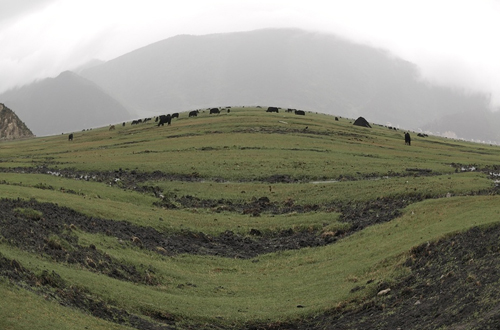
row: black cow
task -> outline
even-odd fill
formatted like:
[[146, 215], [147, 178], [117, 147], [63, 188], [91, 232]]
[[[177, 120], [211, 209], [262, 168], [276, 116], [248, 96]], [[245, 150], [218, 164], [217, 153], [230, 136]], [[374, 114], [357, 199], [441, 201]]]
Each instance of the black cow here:
[[189, 112], [189, 117], [197, 117], [198, 111], [199, 110], [194, 110]]
[[171, 116], [172, 120], [174, 118], [179, 118], [179, 113], [173, 113]]
[[279, 109], [276, 107], [267, 107], [269, 108], [265, 111], [268, 112], [274, 112], [279, 113]]
[[217, 108], [211, 108], [210, 111], [209, 115], [210, 114], [220, 114], [220, 110]]
[[406, 132], [405, 135], [405, 145], [411, 145], [411, 138], [409, 132]]
[[68, 140], [69, 141], [73, 141], [73, 133], [71, 133], [70, 135], [69, 133]]
[[160, 115], [159, 117], [159, 121], [158, 126], [164, 126], [165, 122], [167, 125], [171, 125], [171, 118], [172, 118], [170, 114], [166, 114], [168, 115]]
[[133, 120], [131, 123], [131, 125], [135, 125], [143, 122], [141, 121], [143, 120], [139, 119], [137, 120]]
[[295, 110], [295, 114], [298, 115], [305, 115], [305, 111], [301, 110]]

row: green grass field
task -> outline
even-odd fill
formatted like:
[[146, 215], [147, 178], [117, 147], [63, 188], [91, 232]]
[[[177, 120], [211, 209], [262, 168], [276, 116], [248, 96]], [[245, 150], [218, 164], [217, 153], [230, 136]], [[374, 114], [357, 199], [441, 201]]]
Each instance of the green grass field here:
[[[63, 135], [0, 143], [0, 197], [55, 203], [92, 217], [122, 221], [168, 234], [182, 233], [187, 230], [216, 236], [229, 230], [246, 237], [253, 228], [270, 235], [286, 230], [324, 233], [350, 229], [350, 225], [342, 221], [338, 205], [354, 206], [372, 201], [425, 197], [400, 210], [400, 214], [390, 221], [369, 226], [328, 245], [269, 253], [246, 259], [187, 254], [163, 255], [102, 233], [91, 233], [79, 228], [70, 232], [82, 247], [93, 246], [99, 251], [125, 264], [154, 270], [156, 285], [128, 282], [67, 262], [57, 262], [47, 255], [22, 249], [0, 235], [0, 256], [14, 260], [36, 275], [46, 270], [57, 273], [67, 284], [87, 290], [88, 295], [109, 305], [150, 320], [156, 315], [168, 315], [181, 328], [212, 324], [233, 327], [249, 322], [275, 323], [315, 315], [340, 305], [375, 295], [377, 283], [395, 281], [408, 270], [402, 264], [412, 247], [478, 226], [490, 225], [499, 221], [500, 203], [490, 172], [495, 172], [500, 163], [500, 147], [434, 137], [419, 137], [412, 132], [412, 146], [404, 145], [403, 132], [373, 124], [371, 129], [352, 125], [353, 120], [314, 113], [298, 116], [288, 113], [270, 114], [259, 108], [233, 107], [230, 114], [210, 115], [206, 112], [190, 119], [185, 112], [168, 127], [158, 127], [152, 122], [110, 130], [103, 128], [74, 133], [74, 142]], [[74, 307], [64, 307], [55, 299], [29, 291], [0, 276], [0, 329], [7, 329], [109, 329], [130, 329], [125, 325], [102, 320]], [[263, 212], [257, 216], [218, 206], [203, 207], [185, 206], [179, 201], [184, 195], [225, 205], [248, 204], [266, 196], [273, 205], [303, 205], [308, 211]], [[121, 170], [129, 173], [144, 174], [144, 179], [133, 183], [114, 179]], [[161, 206], [150, 187], [154, 187], [174, 206]], [[363, 290], [350, 291], [362, 283]]]

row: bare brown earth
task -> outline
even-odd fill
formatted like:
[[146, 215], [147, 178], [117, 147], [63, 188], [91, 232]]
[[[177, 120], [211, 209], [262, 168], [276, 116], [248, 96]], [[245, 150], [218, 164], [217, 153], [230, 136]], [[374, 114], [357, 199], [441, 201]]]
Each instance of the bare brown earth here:
[[0, 139], [5, 139], [7, 140], [33, 137], [33, 134], [23, 121], [10, 109], [4, 105], [5, 104], [0, 103]]
[[[10, 244], [26, 251], [43, 255], [58, 262], [74, 264], [120, 280], [149, 285], [158, 284], [153, 267], [129, 265], [114, 259], [94, 246], [81, 246], [75, 233], [76, 229], [91, 233], [101, 233], [115, 238], [121, 242], [167, 255], [185, 253], [236, 258], [254, 258], [269, 252], [332, 244], [345, 236], [374, 224], [389, 221], [400, 215], [401, 209], [414, 202], [437, 197], [417, 195], [409, 195], [392, 198], [384, 198], [363, 203], [357, 202], [348, 203], [332, 202], [327, 205], [298, 205], [289, 201], [271, 202], [267, 196], [244, 202], [234, 202], [227, 200], [204, 200], [190, 196], [173, 197], [176, 205], [192, 208], [221, 208], [227, 211], [257, 215], [267, 213], [308, 212], [318, 210], [341, 212], [341, 220], [351, 224], [349, 230], [336, 232], [333, 236], [311, 231], [297, 232], [290, 229], [272, 233], [262, 233], [254, 228], [244, 235], [227, 231], [217, 236], [188, 231], [166, 234], [149, 227], [141, 227], [122, 221], [89, 217], [68, 208], [49, 203], [7, 199], [0, 199], [0, 236]], [[499, 273], [500, 225], [485, 229], [473, 229], [465, 233], [414, 248], [406, 264], [412, 272], [397, 283], [378, 283], [378, 290], [391, 289], [386, 295], [373, 295], [365, 300], [348, 302], [322, 315], [287, 323], [267, 324], [246, 324], [244, 329], [435, 329], [445, 326], [455, 329], [496, 329], [500, 323], [500, 289], [496, 286]], [[175, 329], [176, 317], [170, 314], [146, 313], [154, 322], [107, 304], [86, 290], [66, 283], [56, 272], [32, 273], [15, 260], [10, 260], [0, 255], [0, 276], [7, 278], [14, 284], [54, 300], [65, 306], [71, 306], [85, 311], [97, 317], [141, 329]], [[163, 207], [170, 201], [160, 197], [162, 193], [158, 187], [142, 186], [141, 182], [165, 178], [165, 174], [117, 171], [106, 173], [85, 173], [68, 170], [61, 175], [82, 179], [110, 182], [119, 174], [121, 187], [125, 189], [135, 189], [154, 194], [158, 197], [157, 207]], [[57, 171], [41, 167], [22, 170], [42, 173]], [[488, 191], [474, 192], [469, 194], [497, 194], [497, 188]], [[223, 329], [214, 324], [210, 329]], [[424, 170], [420, 175], [429, 175]], [[183, 178], [189, 180], [198, 178]]]

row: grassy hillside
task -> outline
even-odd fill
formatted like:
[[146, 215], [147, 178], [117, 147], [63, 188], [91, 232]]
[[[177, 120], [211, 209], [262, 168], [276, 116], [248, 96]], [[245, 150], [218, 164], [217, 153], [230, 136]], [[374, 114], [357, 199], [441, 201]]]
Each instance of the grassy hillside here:
[[[479, 264], [500, 249], [496, 240], [476, 239], [498, 225], [500, 208], [495, 179], [500, 167], [500, 148], [413, 134], [411, 147], [404, 144], [404, 132], [373, 124], [371, 129], [352, 125], [353, 120], [312, 113], [300, 117], [291, 113], [267, 113], [261, 108], [235, 107], [214, 116], [206, 111], [191, 119], [184, 113], [169, 126], [159, 127], [153, 122], [76, 132], [73, 142], [63, 135], [0, 143], [0, 292], [0, 329], [53, 329], [55, 324], [64, 329], [278, 328], [317, 329], [339, 324], [345, 328], [370, 328], [365, 311], [381, 326], [400, 326], [411, 320], [397, 309], [408, 303], [408, 312], [440, 302], [434, 290], [421, 295], [419, 289], [432, 287], [430, 277], [423, 276], [425, 267], [440, 264], [438, 281], [444, 286], [443, 278], [453, 278], [476, 295], [475, 309], [461, 312], [458, 307], [468, 305], [457, 296], [445, 300], [451, 304], [436, 317], [429, 311], [421, 321], [405, 327], [418, 329], [487, 324], [500, 300], [492, 295], [486, 296], [476, 291], [494, 288], [478, 271], [469, 270], [462, 283], [458, 281], [464, 268], [454, 269], [456, 262], [428, 258], [452, 256], [468, 265]], [[483, 254], [471, 256], [474, 246], [462, 249], [471, 228], [482, 232], [474, 236]], [[488, 263], [496, 271], [496, 258]]]

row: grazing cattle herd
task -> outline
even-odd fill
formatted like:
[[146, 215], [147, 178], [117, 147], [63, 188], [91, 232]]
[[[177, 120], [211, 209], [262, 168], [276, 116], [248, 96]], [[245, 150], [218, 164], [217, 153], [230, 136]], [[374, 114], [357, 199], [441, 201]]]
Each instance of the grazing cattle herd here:
[[[180, 113], [174, 113], [172, 114], [160, 115], [155, 118], [155, 122], [158, 122], [157, 127], [167, 124], [167, 126], [171, 125], [172, 119], [176, 118], [180, 118]], [[287, 113], [293, 113], [296, 115], [305, 116], [306, 112], [307, 111], [288, 108], [284, 109], [278, 107], [270, 106], [264, 111], [271, 113], [279, 113], [280, 108]], [[226, 110], [227, 115], [231, 112], [231, 106], [224, 107], [226, 108], [220, 107], [206, 108], [210, 115], [215, 114], [220, 115], [222, 110]], [[131, 121], [131, 125], [136, 125], [150, 121], [153, 118], [145, 118], [143, 119], [137, 119]], [[188, 112], [188, 118], [196, 117], [199, 115], [200, 111], [205, 112], [204, 110], [193, 110]], [[405, 132], [404, 135], [406, 145], [411, 145], [411, 138], [409, 132]], [[360, 117], [356, 121], [353, 125], [362, 126], [371, 128], [367, 121], [365, 125], [361, 125], [358, 123], [362, 118], [365, 122], [364, 118]], [[73, 141], [74, 136], [73, 132], [67, 136], [69, 141]], [[116, 129], [115, 125], [109, 125], [109, 132]], [[418, 133], [418, 137], [428, 137], [428, 135], [423, 133]], [[390, 129], [398, 130], [396, 127], [388, 126], [384, 126]], [[126, 127], [126, 122], [123, 122], [121, 126]], [[335, 121], [339, 121], [339, 117], [335, 117]], [[303, 131], [307, 131], [308, 127], [307, 126]], [[262, 108], [260, 105], [255, 108]]]

